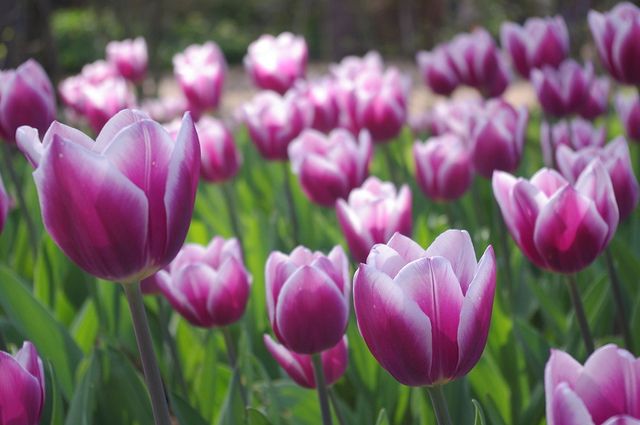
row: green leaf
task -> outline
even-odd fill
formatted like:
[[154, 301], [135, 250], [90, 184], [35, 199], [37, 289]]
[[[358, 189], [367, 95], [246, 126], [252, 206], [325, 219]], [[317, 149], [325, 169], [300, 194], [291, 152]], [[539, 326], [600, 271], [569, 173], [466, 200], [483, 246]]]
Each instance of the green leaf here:
[[382, 408], [379, 413], [376, 421], [376, 425], [389, 425], [389, 421], [386, 410], [383, 408]]
[[254, 408], [246, 408], [247, 421], [247, 425], [272, 425], [264, 414], [260, 411]]
[[170, 393], [171, 405], [173, 412], [181, 425], [208, 425], [208, 422], [186, 401], [181, 397], [174, 393]]
[[80, 382], [73, 395], [65, 423], [65, 425], [93, 425], [93, 414], [96, 404], [96, 390], [101, 387], [99, 382], [101, 369], [99, 355], [96, 351], [90, 358], [88, 365]]
[[474, 425], [486, 425], [486, 423], [482, 407], [478, 401], [472, 398], [472, 402], [474, 406], [475, 410], [475, 416]]

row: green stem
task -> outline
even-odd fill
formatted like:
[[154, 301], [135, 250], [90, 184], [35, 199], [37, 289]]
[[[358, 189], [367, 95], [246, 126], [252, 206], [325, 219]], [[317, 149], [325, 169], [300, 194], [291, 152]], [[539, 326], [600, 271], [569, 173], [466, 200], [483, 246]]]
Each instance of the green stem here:
[[136, 338], [148, 390], [150, 395], [154, 419], [156, 425], [171, 425], [168, 407], [165, 395], [163, 384], [157, 362], [150, 333], [139, 282], [124, 284], [123, 285], [131, 313]]
[[169, 329], [171, 317], [170, 312], [171, 310], [167, 308], [167, 305], [163, 297], [159, 296], [157, 297], [158, 307], [158, 317], [164, 341], [167, 345], [172, 360], [175, 377], [179, 384], [183, 394], [188, 400], [188, 387], [185, 380], [182, 368], [182, 364], [180, 358], [176, 343]]
[[506, 277], [503, 281], [506, 281], [505, 287], [510, 307], [513, 307], [514, 298], [513, 279], [514, 274], [511, 265], [511, 259], [508, 241], [508, 231], [505, 222], [501, 215], [499, 208], [494, 208], [495, 214], [498, 222], [503, 263]]
[[99, 329], [104, 330], [108, 325], [108, 317], [104, 309], [99, 296], [96, 284], [92, 283], [88, 285], [90, 295], [92, 299], [99, 321]]
[[238, 240], [243, 257], [244, 259], [244, 247], [242, 233], [238, 215], [238, 211], [236, 201], [231, 183], [222, 183], [222, 192], [227, 206], [227, 210], [234, 235]]
[[628, 324], [624, 301], [622, 293], [622, 289], [615, 267], [612, 255], [610, 250], [608, 247], [605, 251], [605, 258], [610, 279], [613, 298], [616, 305], [616, 314], [623, 336], [626, 348], [633, 352], [633, 342]]
[[437, 425], [452, 425], [452, 421], [449, 413], [446, 399], [444, 395], [443, 390], [441, 385], [435, 385], [426, 387], [431, 400], [433, 409], [437, 420]]
[[576, 278], [574, 274], [569, 274], [567, 277], [567, 285], [568, 283], [572, 303], [574, 307], [574, 310], [580, 329], [587, 353], [589, 356], [595, 349], [593, 339], [584, 310], [582, 302], [578, 291]]
[[319, 400], [322, 416], [322, 421], [323, 425], [332, 425], [332, 418], [328, 398], [321, 356], [321, 353], [312, 354], [312, 360], [315, 380], [318, 393]]
[[283, 162], [283, 170], [284, 178], [285, 194], [288, 207], [292, 230], [294, 243], [296, 245], [300, 244], [299, 233], [298, 220], [297, 218], [293, 196], [291, 189], [291, 184], [289, 174], [289, 162]]
[[339, 425], [346, 425], [346, 422], [347, 423], [342, 414], [339, 406], [337, 397], [334, 392], [332, 388], [329, 388], [328, 391], [329, 398], [332, 405], [333, 405], [333, 409], [336, 415]]
[[248, 401], [246, 392], [240, 378], [238, 366], [238, 361], [237, 352], [232, 335], [228, 326], [221, 327], [221, 329], [225, 342], [227, 353], [229, 363], [232, 369], [233, 377], [234, 382], [237, 384], [244, 406], [248, 408]]

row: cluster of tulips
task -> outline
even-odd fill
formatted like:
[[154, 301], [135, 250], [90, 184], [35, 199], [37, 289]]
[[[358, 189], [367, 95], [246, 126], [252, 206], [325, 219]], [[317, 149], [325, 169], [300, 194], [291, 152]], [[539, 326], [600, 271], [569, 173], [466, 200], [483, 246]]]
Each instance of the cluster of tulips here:
[[[228, 64], [215, 42], [191, 46], [173, 59], [174, 75], [183, 97], [136, 100], [134, 87], [145, 79], [148, 51], [142, 38], [109, 43], [105, 59], [85, 66], [79, 75], [67, 78], [57, 87], [69, 122], [92, 131], [96, 138], [56, 120], [56, 93], [44, 70], [33, 60], [0, 74], [0, 132], [9, 156], [16, 146], [32, 167], [44, 227], [55, 243], [76, 265], [92, 276], [122, 284], [129, 305], [156, 424], [169, 425], [171, 418], [146, 319], [143, 295], [161, 294], [191, 326], [222, 329], [234, 369], [234, 341], [228, 327], [242, 318], [252, 293], [252, 278], [244, 258], [253, 254], [243, 245], [241, 225], [234, 223], [235, 238], [214, 237], [207, 246], [186, 242], [200, 180], [228, 185], [244, 162], [234, 138], [235, 127], [243, 126], [263, 159], [283, 163], [285, 179], [292, 171], [309, 201], [334, 210], [356, 270], [351, 274], [349, 257], [339, 244], [327, 254], [299, 245], [287, 253], [272, 251], [264, 265], [267, 312], [273, 335], [264, 334], [264, 346], [297, 385], [317, 389], [324, 425], [333, 423], [327, 388], [347, 371], [349, 345], [346, 334], [352, 302], [360, 335], [379, 364], [402, 385], [427, 387], [439, 425], [452, 424], [442, 386], [469, 373], [481, 358], [489, 333], [498, 273], [517, 286], [508, 259], [499, 266], [491, 244], [478, 260], [470, 234], [464, 230], [445, 230], [426, 249], [412, 239], [412, 194], [409, 187], [368, 175], [374, 151], [386, 152], [391, 174], [398, 167], [385, 149], [409, 122], [417, 138], [428, 134], [426, 141], [417, 140], [412, 149], [416, 182], [426, 197], [441, 204], [457, 200], [469, 190], [476, 175], [489, 179], [506, 228], [526, 258], [538, 268], [565, 275], [588, 358], [583, 366], [565, 351], [551, 350], [544, 376], [547, 422], [552, 425], [640, 424], [640, 359], [634, 357], [627, 314], [618, 296], [616, 310], [627, 350], [612, 344], [595, 348], [574, 276], [606, 251], [620, 223], [634, 213], [640, 196], [627, 142], [623, 135], [606, 144], [606, 128], [594, 126], [593, 120], [609, 111], [610, 77], [621, 85], [640, 86], [640, 8], [623, 2], [607, 13], [590, 12], [588, 21], [601, 63], [610, 76], [595, 77], [594, 66], [569, 59], [569, 35], [563, 18], [531, 18], [522, 25], [503, 23], [500, 48], [484, 28], [462, 34], [415, 58], [424, 82], [435, 93], [448, 96], [461, 84], [475, 88], [483, 97], [440, 101], [426, 115], [408, 117], [409, 79], [397, 68], [385, 65], [378, 53], [345, 58], [320, 79], [306, 79], [308, 55], [304, 38], [289, 33], [261, 37], [250, 45], [243, 63], [259, 93], [226, 122], [210, 115], [220, 104]], [[28, 342], [14, 356], [0, 351], [0, 425], [36, 425], [46, 400], [43, 364], [34, 345]], [[529, 118], [528, 109], [513, 106], [501, 97], [511, 82], [511, 69], [530, 81], [544, 114], [539, 137], [546, 166], [529, 178], [514, 175], [522, 160]], [[624, 93], [614, 101], [627, 137], [640, 142], [640, 98]], [[14, 203], [0, 182], [0, 230]], [[298, 218], [289, 192], [290, 230], [297, 245]], [[620, 282], [610, 264], [612, 291], [618, 295]]]

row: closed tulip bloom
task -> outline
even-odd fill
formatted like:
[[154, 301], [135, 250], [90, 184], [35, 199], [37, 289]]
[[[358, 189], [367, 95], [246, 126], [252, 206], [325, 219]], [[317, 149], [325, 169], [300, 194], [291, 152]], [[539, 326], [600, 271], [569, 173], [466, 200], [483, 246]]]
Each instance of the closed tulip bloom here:
[[558, 117], [563, 117], [571, 114], [578, 113], [588, 97], [593, 78], [593, 69], [591, 64], [589, 63], [583, 68], [576, 62], [570, 59], [562, 63], [558, 69], [553, 68], [546, 66], [541, 69], [532, 70], [531, 75], [531, 80], [538, 99], [545, 113]]
[[134, 39], [128, 39], [120, 41], [112, 41], [106, 45], [106, 55], [108, 60], [118, 71], [121, 76], [130, 81], [136, 82], [144, 79], [147, 69], [148, 57], [146, 41], [143, 37], [138, 37]]
[[477, 117], [482, 113], [483, 104], [481, 100], [477, 98], [468, 98], [470, 99], [449, 100], [436, 103], [430, 113], [430, 132], [435, 135], [443, 135], [449, 133], [455, 134], [463, 140], [467, 140], [471, 138], [472, 131]]
[[615, 233], [619, 219], [618, 209], [611, 180], [603, 164], [598, 160], [594, 160], [579, 176], [575, 185], [571, 185], [556, 171], [544, 168], [535, 174], [529, 181], [522, 178], [516, 178], [506, 172], [495, 172], [493, 178], [493, 192], [502, 212], [503, 217], [511, 235], [525, 255], [538, 267], [561, 273], [575, 273], [590, 265], [605, 248]]
[[471, 136], [471, 155], [475, 170], [485, 178], [490, 178], [495, 170], [499, 170], [513, 172], [519, 165], [522, 155], [528, 120], [528, 110], [524, 107], [516, 109], [503, 100], [496, 99], [488, 102], [484, 105], [480, 114], [476, 117]]
[[120, 111], [134, 106], [136, 102], [135, 96], [124, 79], [117, 77], [94, 84], [86, 84], [83, 86], [82, 113], [92, 129], [95, 133], [99, 133], [109, 120]]
[[173, 64], [174, 74], [182, 90], [190, 105], [190, 109], [198, 115], [204, 110], [216, 108], [219, 104], [227, 67], [224, 56], [218, 45], [213, 42], [207, 42], [201, 45], [192, 45], [186, 48], [185, 51], [173, 57]]
[[623, 95], [618, 95], [616, 98], [615, 104], [618, 115], [622, 123], [626, 133], [629, 138], [635, 141], [640, 141], [640, 98], [636, 95], [631, 96]]
[[205, 328], [227, 326], [239, 320], [244, 313], [250, 293], [251, 277], [244, 265], [239, 242], [234, 238], [227, 240], [216, 236], [206, 247], [196, 244], [186, 244], [166, 270], [159, 271], [156, 275], [156, 281], [161, 291], [173, 307], [188, 321], [193, 325]]
[[495, 290], [496, 268], [493, 248], [489, 245], [478, 263], [470, 236], [465, 230], [448, 230], [437, 237], [426, 250], [409, 238], [396, 233], [387, 243], [374, 246], [365, 263], [360, 265], [354, 277], [354, 307], [359, 330], [373, 356], [400, 383], [411, 386], [439, 385], [464, 376], [475, 366], [485, 347], [490, 323]]
[[603, 14], [592, 10], [588, 16], [588, 23], [597, 48], [600, 59], [606, 69], [613, 78], [622, 83], [636, 85], [640, 85], [640, 62], [638, 58], [640, 54], [640, 8], [628, 2], [621, 2], [608, 12]]
[[289, 145], [289, 156], [294, 174], [298, 175], [304, 193], [314, 202], [327, 207], [333, 207], [338, 198], [346, 198], [353, 189], [361, 185], [367, 176], [372, 153], [370, 136], [366, 130], [362, 131], [357, 139], [350, 133], [343, 129], [335, 129], [329, 135], [325, 135], [315, 130], [306, 130]]
[[296, 86], [297, 93], [308, 103], [313, 117], [310, 127], [322, 132], [328, 132], [334, 129], [338, 126], [339, 114], [339, 110], [335, 84], [334, 80], [326, 79], [316, 81], [308, 82], [300, 80]]
[[430, 52], [424, 51], [417, 52], [416, 61], [424, 82], [434, 93], [447, 96], [452, 93], [460, 83], [455, 69], [448, 53], [445, 45], [439, 45]]
[[415, 161], [417, 182], [424, 194], [429, 198], [440, 201], [449, 201], [457, 199], [463, 195], [471, 185], [473, 177], [473, 169], [470, 154], [458, 136], [447, 134], [442, 136], [429, 138], [425, 143], [415, 142], [413, 149]]
[[384, 63], [380, 54], [376, 51], [371, 51], [361, 57], [355, 56], [348, 56], [343, 58], [339, 64], [331, 64], [329, 67], [331, 75], [336, 79], [343, 80], [355, 80], [360, 74], [371, 72], [384, 73]]
[[559, 146], [567, 146], [575, 150], [582, 149], [588, 147], [603, 147], [606, 141], [606, 131], [604, 127], [596, 127], [589, 121], [579, 118], [573, 118], [569, 124], [564, 120], [557, 123], [550, 127], [548, 123], [544, 121], [541, 123], [540, 136], [542, 153], [544, 162], [547, 167], [553, 167], [555, 163], [555, 157]]
[[297, 80], [305, 78], [308, 56], [307, 44], [304, 37], [295, 35], [289, 32], [284, 32], [276, 37], [267, 34], [263, 35], [249, 45], [247, 54], [244, 59], [244, 65], [247, 72], [256, 86], [262, 89], [271, 90], [283, 94], [291, 88]]
[[255, 96], [243, 109], [243, 118], [253, 143], [264, 158], [270, 160], [288, 160], [287, 150], [290, 143], [307, 127], [309, 120], [307, 105], [300, 101], [297, 95], [291, 93], [281, 96], [271, 91], [264, 91]]
[[317, 252], [312, 252], [305, 247], [299, 246], [288, 255], [278, 251], [272, 252], [266, 262], [265, 273], [267, 308], [270, 322], [276, 337], [288, 349], [299, 354], [315, 354], [330, 349], [340, 342], [346, 330], [349, 313], [350, 280], [348, 274], [348, 259], [340, 246], [335, 246], [328, 255]]
[[539, 68], [545, 65], [557, 67], [567, 58], [569, 51], [569, 33], [564, 19], [560, 16], [541, 18], [535, 17], [527, 19], [523, 26], [518, 25], [512, 22], [506, 22], [502, 24], [500, 33], [502, 47], [509, 53], [512, 62], [519, 74], [525, 78], [529, 78], [530, 71], [535, 68]]
[[13, 356], [0, 350], [0, 389], [0, 425], [38, 425], [45, 402], [45, 379], [42, 362], [35, 347], [29, 342], [24, 342], [22, 348]]
[[82, 269], [99, 278], [128, 283], [147, 277], [169, 263], [179, 251], [186, 236], [193, 209], [200, 165], [198, 137], [189, 114], [185, 114], [182, 128], [175, 142], [159, 123], [155, 123], [140, 111], [123, 110], [108, 121], [95, 141], [76, 129], [54, 121], [40, 143], [37, 131], [29, 127], [21, 127], [17, 134], [18, 145], [35, 169], [34, 177], [39, 197], [44, 226], [58, 246]]
[[594, 79], [588, 91], [581, 107], [578, 113], [582, 117], [589, 120], [593, 120], [599, 116], [607, 112], [609, 105], [609, 97], [610, 83], [608, 78], [604, 77], [600, 78]]
[[237, 173], [242, 162], [242, 156], [235, 143], [233, 135], [225, 126], [222, 122], [213, 118], [205, 116], [197, 122], [196, 127], [200, 142], [201, 160], [200, 174], [204, 180], [211, 182], [222, 182], [233, 178]]
[[631, 353], [612, 344], [608, 344], [596, 350], [586, 361], [583, 366], [565, 352], [553, 349], [546, 365], [544, 378], [546, 405], [546, 417], [548, 425], [640, 425], [640, 398], [638, 392], [640, 385], [640, 360]]
[[[269, 335], [264, 335], [263, 340], [267, 349], [292, 380], [302, 387], [310, 389], [316, 388], [315, 378], [313, 369], [312, 358], [310, 355], [300, 354], [293, 352], [275, 341]], [[322, 352], [321, 357], [325, 381], [326, 385], [331, 385], [337, 381], [345, 373], [348, 362], [348, 346], [346, 334], [336, 346]]]
[[619, 211], [621, 221], [628, 217], [637, 206], [640, 195], [640, 187], [634, 174], [628, 146], [624, 137], [620, 136], [603, 147], [587, 147], [575, 151], [567, 146], [560, 146], [557, 151], [557, 162], [559, 171], [571, 182], [575, 182], [593, 158], [598, 158], [604, 165], [611, 179]]
[[44, 69], [34, 59], [29, 59], [14, 70], [8, 70], [0, 72], [0, 137], [14, 144], [16, 131], [21, 125], [27, 125], [36, 128], [42, 135], [56, 117], [55, 95], [53, 87]]
[[408, 185], [403, 185], [398, 192], [393, 183], [380, 181], [377, 177], [373, 176], [367, 179], [361, 187], [352, 191], [349, 195], [348, 201], [341, 199], [336, 202], [336, 212], [338, 220], [353, 257], [358, 262], [364, 262], [373, 244], [387, 242], [392, 235], [397, 232], [410, 236], [412, 229], [412, 196]]

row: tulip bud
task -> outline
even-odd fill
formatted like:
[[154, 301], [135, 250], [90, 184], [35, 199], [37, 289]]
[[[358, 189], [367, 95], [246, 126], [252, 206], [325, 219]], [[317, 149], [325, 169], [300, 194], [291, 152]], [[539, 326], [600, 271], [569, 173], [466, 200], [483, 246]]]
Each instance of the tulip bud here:
[[615, 103], [617, 112], [627, 135], [631, 139], [635, 141], [640, 141], [640, 98], [636, 95], [632, 96], [618, 95]]
[[285, 31], [276, 37], [267, 34], [262, 36], [249, 45], [247, 54], [244, 59], [244, 65], [247, 72], [256, 86], [261, 89], [272, 90], [280, 94], [284, 94], [294, 85], [295, 81], [305, 77], [308, 57], [307, 45], [305, 39], [301, 36], [297, 36]]
[[580, 175], [574, 185], [569, 184], [557, 171], [544, 168], [535, 174], [529, 181], [503, 172], [494, 173], [492, 182], [494, 195], [499, 205], [507, 227], [513, 238], [525, 255], [537, 266], [561, 273], [574, 273], [583, 269], [593, 262], [605, 248], [614, 235], [620, 217], [611, 180], [603, 164], [597, 159], [591, 162]]
[[183, 243], [191, 220], [200, 165], [198, 137], [189, 114], [185, 114], [182, 128], [175, 142], [159, 124], [140, 111], [124, 110], [117, 114], [106, 123], [95, 141], [76, 129], [54, 121], [40, 143], [37, 130], [29, 127], [21, 127], [17, 133], [18, 146], [35, 169], [34, 177], [39, 197], [44, 226], [61, 250], [85, 271], [100, 278], [127, 283], [139, 280], [150, 275], [166, 265], [175, 257]]
[[33, 59], [29, 59], [16, 69], [0, 72], [0, 137], [14, 143], [16, 131], [21, 125], [28, 125], [33, 127], [43, 134], [55, 118], [56, 114], [55, 96], [53, 87], [44, 69]]
[[222, 237], [216, 237], [205, 247], [195, 244], [186, 244], [170, 264], [167, 270], [161, 270], [156, 275], [156, 281], [161, 291], [173, 307], [188, 321], [193, 325], [207, 328], [215, 326], [227, 326], [239, 320], [244, 313], [250, 293], [251, 277], [244, 266], [239, 242], [234, 238], [225, 241]]
[[205, 116], [200, 119], [196, 124], [196, 128], [200, 142], [201, 156], [201, 164], [200, 171], [203, 179], [210, 182], [222, 182], [233, 178], [237, 173], [242, 162], [242, 156], [235, 144], [233, 134], [225, 127], [223, 123], [213, 118]]
[[13, 356], [0, 350], [0, 374], [2, 381], [0, 388], [0, 425], [36, 425], [40, 423], [40, 419], [45, 402], [45, 379], [42, 362], [34, 346], [29, 342], [24, 342], [22, 348]]
[[312, 201], [324, 206], [333, 207], [337, 199], [346, 198], [353, 189], [361, 185], [367, 176], [372, 153], [371, 142], [369, 135], [366, 130], [362, 131], [357, 139], [344, 129], [336, 129], [326, 136], [315, 130], [306, 130], [289, 145], [289, 156], [294, 174], [298, 175], [303, 191]]
[[337, 246], [326, 256], [319, 252], [312, 252], [300, 245], [288, 255], [277, 251], [271, 253], [266, 263], [265, 274], [267, 307], [270, 321], [274, 332], [279, 341], [288, 349], [299, 354], [314, 354], [330, 349], [340, 342], [346, 330], [348, 319], [350, 286], [347, 257], [341, 247]]
[[416, 60], [421, 74], [426, 85], [436, 94], [447, 95], [451, 94], [460, 83], [458, 79], [456, 71], [444, 45], [439, 45], [432, 52], [422, 51], [418, 52], [416, 56]]
[[509, 53], [512, 62], [519, 74], [525, 78], [529, 78], [530, 71], [535, 68], [540, 68], [546, 65], [557, 67], [567, 58], [569, 51], [569, 33], [564, 19], [560, 16], [540, 18], [535, 17], [527, 19], [523, 27], [511, 22], [504, 22], [501, 27], [501, 46]]
[[[316, 385], [312, 361], [312, 356], [303, 354], [298, 354], [277, 343], [269, 335], [264, 335], [263, 340], [268, 350], [281, 367], [282, 367], [292, 380], [302, 387], [311, 389], [316, 388]], [[321, 357], [325, 381], [328, 386], [336, 382], [345, 373], [348, 362], [348, 346], [346, 334], [336, 346], [322, 352]]]
[[339, 113], [335, 82], [328, 79], [324, 79], [313, 82], [307, 82], [299, 80], [295, 88], [296, 91], [303, 100], [308, 103], [313, 117], [310, 127], [322, 132], [329, 132], [338, 126]]
[[478, 263], [470, 236], [466, 231], [448, 230], [436, 238], [430, 247], [425, 250], [409, 238], [396, 233], [387, 244], [375, 244], [365, 263], [360, 265], [354, 277], [354, 307], [359, 330], [369, 349], [380, 365], [402, 384], [412, 386], [439, 385], [466, 375], [477, 363], [484, 349], [488, 334], [495, 291], [496, 267], [493, 249], [489, 246]]
[[608, 12], [603, 14], [592, 10], [588, 15], [588, 23], [597, 48], [600, 60], [611, 76], [619, 82], [627, 84], [640, 85], [640, 62], [638, 58], [640, 51], [640, 8], [628, 2], [621, 2]]
[[430, 138], [424, 143], [416, 142], [413, 149], [416, 171], [416, 177], [418, 184], [426, 196], [435, 200], [450, 201], [461, 197], [471, 185], [473, 177], [473, 168], [470, 155], [460, 138], [450, 133], [442, 136]]
[[580, 116], [589, 120], [593, 120], [599, 116], [607, 112], [609, 105], [609, 97], [610, 83], [608, 78], [603, 77], [601, 78], [594, 79], [587, 93], [579, 112]]
[[588, 147], [600, 147], [604, 146], [606, 139], [606, 131], [604, 127], [599, 127], [595, 128], [591, 122], [578, 118], [574, 118], [568, 125], [566, 121], [561, 121], [550, 127], [548, 123], [544, 121], [541, 123], [540, 136], [541, 146], [544, 162], [547, 167], [554, 167], [556, 154], [558, 147], [564, 145], [576, 150]]
[[638, 403], [638, 388], [640, 388], [640, 376], [637, 372], [640, 367], [640, 360], [631, 353], [612, 344], [607, 344], [593, 352], [583, 366], [566, 353], [559, 350], [553, 350], [545, 367], [544, 382], [546, 402], [546, 420], [549, 425], [583, 425], [594, 424], [617, 425], [637, 425], [640, 421], [640, 407]]
[[147, 69], [148, 57], [146, 41], [142, 36], [135, 39], [129, 39], [121, 41], [112, 41], [106, 45], [106, 53], [107, 59], [118, 71], [121, 76], [130, 81], [137, 82], [144, 79]]
[[588, 97], [593, 78], [593, 69], [591, 64], [589, 63], [583, 68], [576, 62], [570, 59], [563, 62], [558, 69], [556, 69], [546, 66], [541, 69], [534, 69], [531, 73], [531, 80], [538, 99], [545, 113], [558, 117], [561, 117], [579, 112]]
[[576, 182], [582, 172], [594, 158], [598, 158], [604, 165], [611, 179], [619, 211], [621, 221], [628, 217], [637, 206], [640, 195], [640, 187], [634, 174], [628, 146], [624, 137], [620, 136], [604, 147], [587, 147], [575, 151], [564, 145], [558, 148], [556, 157], [559, 171], [571, 182]]
[[409, 187], [404, 184], [398, 193], [395, 186], [389, 182], [383, 182], [373, 176], [367, 179], [361, 187], [352, 191], [349, 195], [348, 202], [340, 198], [336, 204], [336, 214], [340, 225], [353, 257], [358, 262], [364, 262], [372, 246], [377, 243], [385, 243], [394, 233], [398, 232], [410, 236], [412, 229], [412, 196]]

